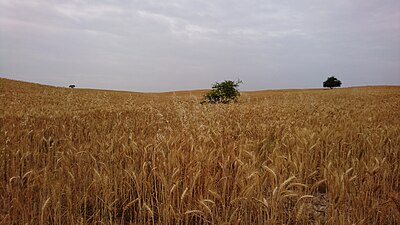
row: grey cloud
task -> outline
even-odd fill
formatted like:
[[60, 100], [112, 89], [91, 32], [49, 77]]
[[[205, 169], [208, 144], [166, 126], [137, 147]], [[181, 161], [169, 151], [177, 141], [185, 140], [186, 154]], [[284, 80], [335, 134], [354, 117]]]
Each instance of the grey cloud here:
[[207, 88], [216, 80], [240, 78], [245, 81], [243, 89], [295, 88], [320, 87], [323, 79], [333, 74], [341, 78], [345, 85], [400, 84], [400, 2], [391, 0], [377, 1], [348, 0], [326, 1], [309, 0], [299, 1], [224, 0], [208, 1], [192, 0], [154, 1], [86, 1], [82, 0], [68, 1], [46, 1], [42, 0], [20, 1], [0, 0], [0, 76], [64, 86], [72, 82], [84, 87], [146, 91], [158, 91]]

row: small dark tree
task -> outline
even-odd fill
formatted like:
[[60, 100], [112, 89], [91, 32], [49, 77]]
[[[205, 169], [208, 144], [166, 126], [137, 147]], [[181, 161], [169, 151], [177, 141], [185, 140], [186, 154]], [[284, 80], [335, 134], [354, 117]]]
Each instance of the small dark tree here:
[[213, 84], [212, 89], [205, 95], [203, 101], [202, 99], [202, 103], [226, 103], [237, 102], [237, 100], [240, 95], [240, 93], [238, 89], [239, 85], [243, 81], [239, 80], [236, 82], [229, 80], [224, 80], [226, 81], [220, 83], [216, 82], [217, 83]]
[[73, 84], [69, 85], [69, 88], [75, 88], [75, 86], [76, 85]]
[[329, 87], [331, 89], [334, 87], [340, 87], [342, 83], [342, 82], [333, 76], [330, 77], [329, 76], [325, 82], [323, 82], [323, 87]]

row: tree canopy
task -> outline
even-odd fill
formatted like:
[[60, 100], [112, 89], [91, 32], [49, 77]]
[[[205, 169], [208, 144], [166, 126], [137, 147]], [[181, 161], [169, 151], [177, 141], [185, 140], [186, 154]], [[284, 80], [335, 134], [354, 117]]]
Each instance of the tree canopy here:
[[236, 102], [238, 98], [240, 95], [240, 93], [238, 89], [239, 85], [243, 81], [239, 80], [237, 82], [229, 80], [226, 80], [220, 83], [217, 82], [213, 84], [212, 89], [205, 95], [203, 100], [202, 103], [227, 103]]
[[329, 77], [328, 77], [326, 81], [323, 82], [323, 87], [329, 87], [331, 89], [335, 87], [340, 87], [342, 83], [342, 82], [335, 77], [333, 76]]

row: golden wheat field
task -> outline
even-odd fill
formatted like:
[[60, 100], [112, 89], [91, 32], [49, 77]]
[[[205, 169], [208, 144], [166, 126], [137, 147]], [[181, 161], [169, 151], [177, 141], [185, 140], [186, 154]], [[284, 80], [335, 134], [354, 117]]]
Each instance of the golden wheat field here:
[[400, 224], [400, 87], [361, 87], [326, 90], [321, 89], [244, 92], [236, 104], [199, 104], [204, 91], [194, 91], [149, 94], [128, 92], [59, 88], [4, 79], [0, 79], [0, 142], [0, 224]]

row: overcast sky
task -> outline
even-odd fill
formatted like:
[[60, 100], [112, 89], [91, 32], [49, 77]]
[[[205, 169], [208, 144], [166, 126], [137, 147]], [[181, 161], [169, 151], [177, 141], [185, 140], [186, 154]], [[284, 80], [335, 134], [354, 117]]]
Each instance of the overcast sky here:
[[213, 82], [239, 78], [244, 81], [241, 90], [321, 87], [324, 80], [333, 74], [342, 81], [344, 86], [365, 85], [400, 85], [400, 0], [283, 0], [279, 1], [265, 0], [122, 0], [0, 0], [0, 77], [10, 78], [59, 86], [67, 86], [73, 83], [80, 87], [142, 91], [162, 91], [209, 88]]

